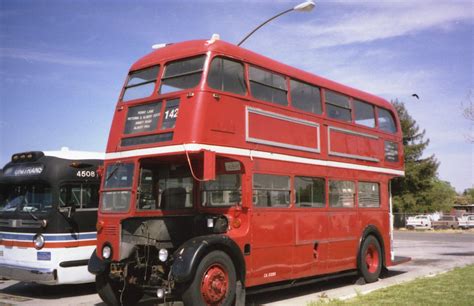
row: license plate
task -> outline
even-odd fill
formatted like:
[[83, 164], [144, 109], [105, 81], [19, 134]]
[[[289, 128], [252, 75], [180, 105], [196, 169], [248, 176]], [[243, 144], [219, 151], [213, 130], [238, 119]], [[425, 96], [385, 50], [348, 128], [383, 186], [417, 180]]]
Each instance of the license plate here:
[[51, 252], [37, 252], [37, 260], [42, 261], [50, 261], [51, 259]]

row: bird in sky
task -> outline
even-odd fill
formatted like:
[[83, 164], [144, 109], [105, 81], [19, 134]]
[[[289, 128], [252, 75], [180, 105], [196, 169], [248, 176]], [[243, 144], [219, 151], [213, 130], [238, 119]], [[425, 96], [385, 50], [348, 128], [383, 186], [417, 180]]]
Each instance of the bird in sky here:
[[412, 96], [418, 99], [419, 99], [419, 96], [415, 93], [416, 94], [412, 94]]

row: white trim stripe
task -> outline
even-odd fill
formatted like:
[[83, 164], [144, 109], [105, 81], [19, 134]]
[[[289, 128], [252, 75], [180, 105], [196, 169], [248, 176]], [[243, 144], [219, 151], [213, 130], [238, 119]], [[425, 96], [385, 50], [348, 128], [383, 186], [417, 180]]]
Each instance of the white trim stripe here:
[[193, 143], [191, 144], [187, 144], [141, 149], [110, 153], [106, 153], [105, 160], [110, 160], [128, 158], [132, 157], [145, 156], [174, 153], [184, 153], [185, 151], [196, 152], [203, 150], [213, 151], [217, 153], [242, 156], [256, 158], [260, 158], [283, 161], [331, 167], [357, 170], [375, 172], [395, 175], [400, 176], [404, 176], [404, 171], [400, 170], [379, 167], [332, 161], [300, 157], [290, 155], [260, 151], [251, 150], [231, 147], [219, 146]]

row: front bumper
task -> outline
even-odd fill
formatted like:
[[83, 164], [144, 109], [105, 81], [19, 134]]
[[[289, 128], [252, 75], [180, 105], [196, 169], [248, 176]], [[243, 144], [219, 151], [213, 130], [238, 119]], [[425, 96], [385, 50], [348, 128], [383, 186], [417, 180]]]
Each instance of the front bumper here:
[[45, 268], [38, 268], [19, 266], [12, 265], [0, 264], [0, 276], [10, 279], [19, 281], [28, 282], [34, 282], [46, 284], [55, 284], [57, 281], [57, 273], [55, 269]]

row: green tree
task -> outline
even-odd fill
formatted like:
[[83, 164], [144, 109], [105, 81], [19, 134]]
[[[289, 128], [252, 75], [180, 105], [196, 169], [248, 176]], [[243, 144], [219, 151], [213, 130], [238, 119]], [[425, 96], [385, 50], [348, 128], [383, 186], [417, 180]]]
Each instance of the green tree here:
[[432, 211], [430, 200], [427, 196], [432, 189], [437, 179], [437, 171], [439, 164], [434, 155], [424, 158], [423, 153], [429, 143], [429, 139], [425, 139], [425, 130], [421, 130], [419, 126], [416, 122], [408, 113], [403, 102], [396, 100], [391, 102], [397, 111], [400, 121], [403, 134], [404, 157], [405, 163], [405, 176], [392, 180], [392, 190], [394, 206], [394, 211], [419, 212], [425, 212]]
[[449, 212], [455, 202], [457, 194], [455, 190], [449, 182], [440, 180], [435, 178], [432, 183], [432, 188], [426, 191], [423, 195], [427, 204], [428, 202], [429, 209], [427, 210], [434, 211], [440, 211]]
[[474, 188], [469, 188], [464, 190], [463, 195], [466, 199], [468, 203], [466, 204], [474, 204]]

